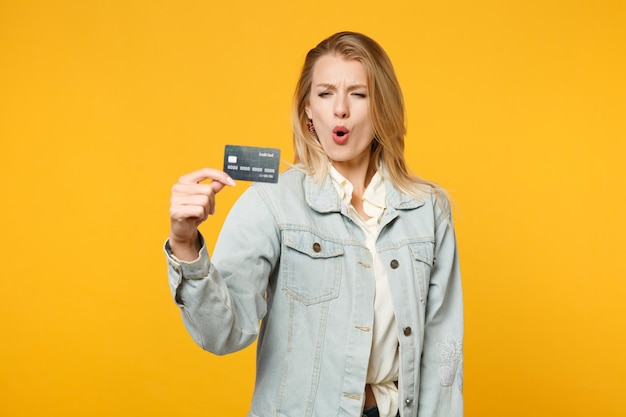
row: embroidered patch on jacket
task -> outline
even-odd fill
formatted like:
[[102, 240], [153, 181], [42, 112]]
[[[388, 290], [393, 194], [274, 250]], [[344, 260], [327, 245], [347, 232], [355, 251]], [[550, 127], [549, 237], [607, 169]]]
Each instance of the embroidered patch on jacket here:
[[452, 335], [448, 335], [446, 343], [437, 343], [440, 352], [441, 364], [439, 368], [440, 382], [443, 387], [448, 387], [453, 385], [456, 377], [458, 387], [462, 392], [463, 386], [463, 365], [462, 361], [463, 355], [463, 347], [462, 342], [457, 341]]

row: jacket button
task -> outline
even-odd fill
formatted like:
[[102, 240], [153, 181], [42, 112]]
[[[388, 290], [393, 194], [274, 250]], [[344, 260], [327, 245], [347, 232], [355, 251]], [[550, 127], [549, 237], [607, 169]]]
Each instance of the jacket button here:
[[399, 262], [395, 259], [390, 262], [390, 265], [392, 269], [397, 269], [399, 265]]
[[412, 404], [413, 400], [411, 399], [406, 399], [405, 402], [406, 405], [409, 406]]
[[321, 250], [321, 245], [317, 242], [316, 241], [313, 245], [313, 250], [317, 253], [319, 253]]
[[403, 329], [403, 333], [405, 336], [409, 336], [412, 332], [412, 331], [411, 327], [406, 327]]

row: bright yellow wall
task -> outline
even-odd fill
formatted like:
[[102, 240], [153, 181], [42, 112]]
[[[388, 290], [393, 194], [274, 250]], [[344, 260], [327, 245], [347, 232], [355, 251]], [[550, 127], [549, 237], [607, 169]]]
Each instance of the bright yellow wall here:
[[[626, 121], [626, 6], [622, 0], [494, 0], [381, 2], [377, 0], [314, 1], [12, 1], [0, 1], [1, 254], [0, 345], [0, 416], [171, 416], [244, 415], [252, 391], [254, 350], [219, 358], [199, 350], [186, 334], [168, 291], [161, 245], [167, 234], [169, 186], [183, 173], [204, 166], [220, 166], [224, 143], [281, 147], [286, 160], [291, 160], [289, 109], [293, 86], [306, 50], [327, 35], [342, 29], [362, 31], [376, 38], [391, 55], [405, 91], [409, 121], [408, 158], [415, 171], [451, 189], [458, 205], [456, 216], [466, 298], [467, 325], [465, 375], [466, 416], [626, 416], [623, 391], [626, 386], [626, 270], [624, 266]], [[202, 229], [212, 243], [225, 213], [246, 185], [220, 193], [217, 216]]]

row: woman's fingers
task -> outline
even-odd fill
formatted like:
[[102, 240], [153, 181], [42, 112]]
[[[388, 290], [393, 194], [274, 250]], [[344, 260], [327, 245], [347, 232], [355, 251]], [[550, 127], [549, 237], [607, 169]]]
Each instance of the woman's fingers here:
[[[215, 213], [215, 195], [227, 185], [232, 186], [236, 184], [225, 172], [210, 168], [204, 168], [181, 176], [178, 181], [172, 188], [172, 192], [170, 202], [171, 236], [180, 240], [193, 239], [197, 234], [197, 227], [211, 215]], [[211, 183], [202, 183], [210, 179]]]
[[[235, 182], [223, 171], [211, 168], [204, 168], [181, 176], [178, 182], [181, 184], [196, 184], [202, 181], [210, 179], [218, 182], [222, 184], [221, 189], [225, 185], [235, 186]], [[214, 190], [216, 192], [220, 190]]]

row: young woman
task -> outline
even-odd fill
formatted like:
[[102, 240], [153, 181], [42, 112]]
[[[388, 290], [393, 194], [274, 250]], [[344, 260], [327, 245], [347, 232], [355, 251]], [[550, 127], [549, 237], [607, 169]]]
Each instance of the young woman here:
[[293, 168], [280, 175], [278, 184], [253, 184], [230, 210], [210, 259], [198, 226], [215, 210], [215, 195], [225, 186], [235, 184], [224, 171], [207, 168], [182, 176], [172, 190], [170, 236], [165, 245], [171, 290], [190, 334], [202, 348], [220, 355], [240, 350], [258, 339], [256, 384], [249, 417], [284, 416], [459, 416], [463, 415], [462, 378], [463, 305], [457, 252], [450, 210], [445, 194], [438, 186], [409, 173], [403, 156], [405, 130], [403, 97], [390, 60], [378, 43], [359, 33], [343, 32], [333, 35], [308, 52], [294, 97], [293, 123], [296, 160]]

